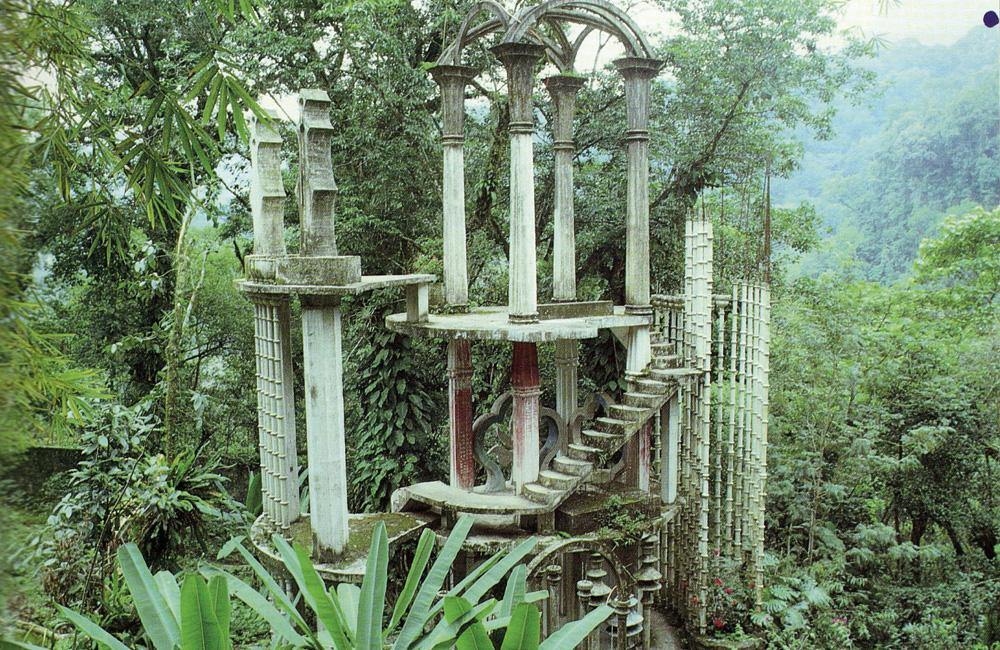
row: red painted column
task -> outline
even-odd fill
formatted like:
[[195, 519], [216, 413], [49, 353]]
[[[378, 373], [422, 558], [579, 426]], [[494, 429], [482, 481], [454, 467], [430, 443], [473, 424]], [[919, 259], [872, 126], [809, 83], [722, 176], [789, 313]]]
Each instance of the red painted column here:
[[513, 345], [513, 355], [511, 372], [512, 402], [512, 447], [513, 457], [512, 480], [516, 492], [520, 494], [524, 485], [537, 480], [539, 471], [539, 402], [541, 394], [536, 343], [515, 343]]
[[466, 340], [451, 340], [448, 345], [448, 356], [450, 428], [450, 486], [471, 490], [474, 486], [475, 478], [475, 468], [473, 452], [473, 429], [471, 344]]

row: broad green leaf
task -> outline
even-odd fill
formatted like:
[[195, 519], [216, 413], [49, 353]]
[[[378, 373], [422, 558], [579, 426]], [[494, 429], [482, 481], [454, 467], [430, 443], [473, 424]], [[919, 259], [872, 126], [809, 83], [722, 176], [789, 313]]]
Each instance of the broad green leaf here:
[[[494, 650], [493, 645], [485, 628], [481, 622], [477, 620], [464, 631], [456, 641], [455, 647], [459, 650]], [[444, 598], [444, 606], [445, 620], [449, 623], [454, 623], [464, 614], [473, 608], [464, 598], [449, 596]]]
[[497, 607], [497, 600], [490, 599], [473, 607], [468, 611], [462, 614], [453, 622], [442, 621], [440, 625], [436, 626], [432, 632], [421, 639], [413, 647], [417, 650], [442, 650], [454, 647], [457, 639], [472, 626], [483, 621]]
[[332, 642], [338, 650], [348, 650], [351, 646], [351, 641], [348, 636], [349, 630], [339, 603], [329, 595], [322, 580], [316, 571], [308, 552], [298, 547], [293, 547], [279, 535], [274, 535], [272, 539], [282, 558], [285, 565], [297, 583], [304, 599], [313, 610], [319, 620], [330, 634]]
[[56, 606], [64, 617], [72, 623], [94, 641], [104, 648], [111, 650], [129, 650], [129, 647], [119, 641], [91, 620], [67, 608], [57, 604]]
[[168, 571], [160, 571], [154, 576], [158, 589], [168, 606], [175, 620], [180, 621], [181, 617], [181, 610], [180, 605], [181, 597], [180, 588], [174, 575]]
[[195, 574], [190, 574], [185, 579], [181, 588], [181, 647], [185, 650], [221, 650], [221, 643], [219, 626], [215, 616], [214, 607], [209, 594], [208, 584], [202, 576]]
[[361, 588], [356, 585], [349, 583], [342, 583], [336, 586], [335, 593], [344, 614], [344, 618], [352, 634], [356, 637], [357, 633], [356, 625], [358, 620], [359, 608], [359, 604], [361, 593]]
[[232, 647], [230, 630], [231, 616], [231, 605], [229, 591], [225, 578], [220, 575], [214, 575], [209, 581], [208, 585], [210, 601], [214, 610], [214, 614], [219, 627], [221, 643], [220, 647], [226, 650]]
[[366, 565], [365, 577], [362, 584], [357, 623], [356, 645], [362, 648], [375, 647], [382, 643], [382, 621], [385, 605], [385, 596], [388, 574], [388, 538], [385, 523], [379, 520], [375, 528]]
[[[309, 638], [299, 634], [289, 621], [288, 617], [284, 614], [263, 594], [235, 576], [214, 567], [202, 567], [202, 573], [209, 577], [221, 576], [225, 579], [231, 593], [246, 604], [254, 612], [269, 624], [276, 636], [294, 647], [308, 646], [313, 638], [311, 634]], [[310, 629], [305, 627], [303, 622], [303, 629]]]
[[[301, 630], [311, 630], [311, 626], [307, 625], [304, 619], [283, 589], [274, 578], [260, 563], [241, 543], [236, 543], [235, 548], [251, 567], [256, 575], [261, 581], [274, 602], [284, 614], [288, 616], [294, 625]], [[232, 589], [233, 582], [227, 579]]]
[[434, 546], [435, 536], [433, 532], [425, 528], [421, 533], [407, 577], [402, 590], [397, 598], [389, 625], [385, 631], [386, 636], [394, 632], [413, 599]]
[[487, 593], [525, 557], [532, 551], [537, 544], [537, 538], [531, 537], [522, 542], [501, 557], [493, 567], [470, 587], [461, 594], [471, 602], [477, 602]]
[[393, 646], [394, 650], [403, 650], [410, 647], [417, 639], [428, 621], [432, 603], [440, 590], [472, 526], [474, 520], [470, 517], [464, 516], [458, 520], [435, 561], [420, 587], [409, 614]]
[[540, 632], [540, 613], [536, 606], [526, 603], [521, 603], [515, 607], [501, 646], [501, 650], [537, 650], [539, 646]]
[[513, 570], [508, 578], [500, 610], [500, 616], [512, 616], [514, 607], [524, 601], [524, 596], [526, 589], [526, 568], [523, 564], [519, 564]]
[[155, 581], [136, 544], [129, 543], [118, 548], [117, 556], [145, 632], [157, 650], [173, 650], [175, 645], [180, 642], [180, 631], [178, 621], [174, 618], [166, 601], [161, 595]]
[[600, 605], [581, 619], [567, 623], [546, 638], [540, 645], [540, 650], [562, 650], [566, 648], [574, 648], [580, 645], [585, 638], [596, 628], [604, 622], [614, 612], [613, 608], [607, 605]]

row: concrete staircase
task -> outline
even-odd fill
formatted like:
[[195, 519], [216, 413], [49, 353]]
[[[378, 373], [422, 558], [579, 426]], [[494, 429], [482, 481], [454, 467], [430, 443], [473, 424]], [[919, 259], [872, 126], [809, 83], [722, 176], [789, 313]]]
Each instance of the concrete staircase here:
[[524, 485], [524, 496], [537, 503], [554, 509], [561, 503], [607, 459], [616, 453], [653, 417], [673, 393], [678, 381], [693, 371], [682, 367], [682, 358], [674, 353], [673, 345], [659, 340], [655, 333], [652, 348], [652, 359], [648, 376], [629, 380], [623, 403], [609, 406], [606, 415], [595, 419], [592, 428], [583, 430], [581, 442], [569, 444], [565, 455], [561, 452], [556, 455], [549, 468], [540, 472], [538, 481]]

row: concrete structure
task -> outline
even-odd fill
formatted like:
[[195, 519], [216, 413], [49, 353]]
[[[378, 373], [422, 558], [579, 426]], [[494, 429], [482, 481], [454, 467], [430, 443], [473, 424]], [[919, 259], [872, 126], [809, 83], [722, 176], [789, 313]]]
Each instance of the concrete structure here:
[[[693, 632], [705, 632], [712, 556], [718, 554], [744, 563], [759, 590], [762, 582], [769, 316], [766, 284], [744, 283], [727, 296], [713, 296], [711, 223], [702, 218], [688, 222], [683, 296], [651, 295], [648, 175], [650, 87], [661, 66], [641, 33], [624, 12], [604, 0], [549, 0], [511, 14], [491, 0], [477, 3], [430, 72], [441, 91], [443, 187], [442, 221], [444, 305], [429, 305], [430, 275], [364, 276], [359, 258], [337, 253], [334, 210], [336, 191], [330, 161], [329, 101], [321, 90], [301, 92], [299, 203], [303, 237], [300, 255], [286, 255], [281, 220], [284, 203], [279, 171], [280, 138], [263, 125], [254, 125], [252, 200], [256, 251], [248, 260], [248, 278], [242, 285], [257, 313], [259, 423], [266, 509], [254, 529], [262, 553], [269, 553], [265, 535], [307, 523], [322, 570], [333, 580], [356, 578], [358, 559], [345, 557], [351, 531], [367, 519], [347, 513], [345, 447], [351, 436], [351, 423], [344, 422], [341, 297], [385, 286], [406, 286], [406, 310], [385, 319], [395, 332], [446, 341], [450, 472], [440, 480], [401, 487], [392, 497], [393, 516], [404, 517], [397, 540], [431, 524], [445, 534], [460, 514], [477, 517], [462, 567], [525, 536], [542, 534], [544, 542], [527, 566], [533, 586], [551, 593], [543, 614], [546, 633], [611, 598], [617, 613], [587, 641], [586, 648], [649, 647], [653, 607], [671, 607]], [[585, 83], [572, 69], [583, 38], [596, 29], [620, 40], [627, 55], [615, 64], [624, 82], [626, 201], [620, 216], [625, 227], [625, 304], [578, 300], [573, 179], [575, 102]], [[509, 280], [507, 304], [470, 307], [465, 214], [464, 95], [478, 73], [461, 59], [467, 46], [488, 36], [495, 40], [491, 51], [506, 74], [510, 113]], [[299, 519], [289, 332], [289, 301], [297, 295], [302, 307], [307, 452], [312, 509], [307, 520]], [[601, 329], [611, 330], [626, 348], [625, 374], [619, 394], [579, 395], [580, 340], [597, 337]], [[551, 99], [555, 189], [553, 215], [536, 215], [533, 96], [543, 86]], [[474, 348], [477, 341], [496, 341], [510, 349], [510, 388], [489, 406], [473, 403]], [[536, 255], [536, 217], [553, 220], [553, 303], [539, 302]], [[609, 544], [605, 524], [623, 516], [641, 523], [645, 533], [631, 544]], [[553, 347], [555, 409], [543, 404], [539, 350]], [[542, 63], [553, 64], [559, 73], [537, 81]], [[491, 443], [509, 432], [508, 448]]]

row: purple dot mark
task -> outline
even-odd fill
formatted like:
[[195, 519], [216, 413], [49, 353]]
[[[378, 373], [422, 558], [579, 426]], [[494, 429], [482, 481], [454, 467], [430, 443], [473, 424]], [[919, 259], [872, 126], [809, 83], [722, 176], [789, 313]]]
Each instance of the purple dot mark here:
[[1000, 16], [998, 16], [997, 12], [991, 10], [986, 12], [983, 17], [983, 21], [986, 27], [992, 28], [1000, 24]]

